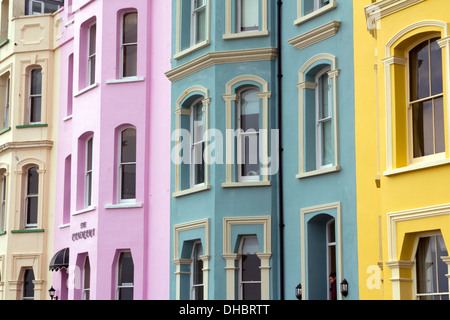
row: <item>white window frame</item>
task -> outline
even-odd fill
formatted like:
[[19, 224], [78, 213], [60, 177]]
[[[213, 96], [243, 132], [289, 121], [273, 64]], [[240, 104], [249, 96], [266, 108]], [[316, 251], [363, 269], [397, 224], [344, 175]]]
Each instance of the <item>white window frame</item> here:
[[[328, 101], [328, 112], [329, 116], [325, 118], [320, 118], [320, 111], [322, 106], [320, 104], [320, 97], [322, 93], [322, 89], [320, 83], [320, 78], [329, 72], [332, 68], [328, 65], [318, 72], [315, 77], [315, 81], [317, 86], [315, 92], [315, 106], [316, 128], [316, 169], [318, 170], [326, 168], [329, 168], [333, 166], [333, 162], [329, 164], [322, 164], [322, 160], [323, 156], [322, 152], [324, 144], [322, 133], [322, 129], [323, 123], [328, 122], [333, 126], [333, 109], [332, 105], [331, 84], [331, 78], [327, 76], [328, 80], [328, 91], [327, 95]], [[331, 129], [331, 133], [333, 133], [333, 129]]]
[[[190, 119], [190, 133], [191, 131], [190, 137], [191, 141], [190, 142], [190, 184], [191, 188], [194, 188], [205, 185], [206, 181], [206, 163], [204, 158], [204, 154], [202, 151], [202, 163], [204, 167], [204, 182], [197, 184], [195, 182], [197, 171], [196, 172], [195, 154], [194, 150], [196, 145], [205, 144], [205, 151], [206, 149], [205, 131], [206, 129], [206, 108], [203, 103], [204, 97], [200, 97], [194, 101], [191, 105], [190, 110], [191, 114]], [[201, 104], [202, 112], [203, 133], [203, 137], [200, 141], [194, 142], [195, 135], [194, 132], [195, 125], [194, 122], [195, 114], [195, 110], [198, 104]]]
[[[434, 118], [434, 99], [443, 98], [443, 111], [445, 114], [445, 102], [444, 98], [445, 86], [443, 83], [443, 93], [413, 101], [411, 101], [411, 97], [410, 90], [411, 84], [410, 53], [415, 47], [426, 41], [430, 43], [429, 41], [434, 38], [440, 38], [440, 35], [436, 34], [429, 37], [418, 40], [410, 47], [405, 51], [407, 52], [406, 75], [407, 88], [406, 92], [407, 110], [408, 114], [407, 122], [408, 156], [408, 165], [445, 159], [445, 151], [420, 157], [414, 157], [414, 139], [413, 116], [413, 105], [416, 103], [426, 101], [433, 101], [433, 129], [435, 129]], [[444, 71], [444, 66], [442, 63], [442, 82], [444, 79], [445, 74]], [[444, 123], [444, 132], [445, 130], [445, 119], [443, 119]], [[434, 143], [436, 143], [434, 134], [433, 136]], [[431, 89], [431, 76], [430, 78], [430, 91]], [[429, 62], [431, 62], [431, 57], [429, 57]], [[445, 58], [443, 54], [441, 58]], [[431, 74], [431, 64], [430, 67], [429, 65]], [[444, 141], [445, 139], [445, 132], [444, 134]]]
[[[119, 285], [119, 278], [120, 266], [121, 258], [122, 254], [129, 253], [130, 253], [132, 259], [132, 255], [130, 250], [123, 250], [118, 253], [116, 267], [116, 282], [115, 280], [116, 285], [115, 296], [116, 300], [119, 300], [119, 290], [123, 288], [133, 288], [133, 295], [134, 293], [134, 280], [133, 278], [133, 283], [124, 283], [121, 285]], [[133, 272], [134, 274], [134, 269]]]
[[4, 129], [6, 129], [10, 127], [9, 124], [10, 106], [10, 83], [11, 77], [9, 76], [6, 81], [5, 96], [5, 104], [4, 123]]
[[[242, 256], [239, 260], [239, 274], [238, 278], [239, 292], [239, 300], [243, 300], [243, 284], [260, 284], [260, 292], [262, 296], [262, 286], [263, 282], [262, 275], [260, 276], [260, 280], [258, 281], [243, 281], [242, 278], [242, 273], [243, 267], [242, 265], [243, 261]], [[243, 246], [246, 239], [254, 239], [258, 240], [257, 236], [242, 236], [240, 240], [239, 249], [239, 254], [243, 254]], [[254, 254], [257, 255], [257, 253]]]
[[[94, 66], [96, 66], [97, 41], [97, 36], [96, 36], [95, 43], [95, 50], [93, 54], [90, 54], [91, 50], [91, 30], [95, 25], [96, 31], [96, 35], [97, 35], [97, 22], [93, 22], [95, 23], [90, 24], [88, 28], [87, 29], [87, 87], [94, 85], [96, 82], [96, 68], [92, 69], [92, 65], [94, 61]], [[93, 74], [94, 80], [95, 81], [91, 82], [92, 76]]]
[[325, 13], [336, 8], [337, 6], [337, 0], [329, 0], [329, 3], [321, 7], [319, 7], [319, 5], [318, 1], [321, 1], [319, 0], [314, 0], [314, 11], [305, 15], [303, 13], [303, 2], [306, 0], [297, 0], [297, 19], [294, 21], [294, 25], [299, 25]]
[[[258, 164], [260, 168], [260, 173], [255, 176], [242, 176], [242, 166], [247, 159], [245, 159], [245, 138], [251, 136], [256, 136], [257, 146], [261, 149], [260, 140], [260, 136], [261, 126], [259, 125], [258, 131], [253, 131], [243, 132], [242, 125], [242, 118], [241, 120], [242, 112], [242, 106], [241, 104], [242, 100], [241, 96], [243, 92], [252, 90], [258, 94], [260, 91], [258, 87], [252, 86], [248, 86], [238, 91], [237, 112], [237, 162], [238, 182], [255, 182], [260, 181], [261, 173], [261, 165], [259, 157], [259, 151], [256, 156]], [[259, 119], [261, 116], [261, 111], [258, 105], [258, 111]], [[254, 139], [250, 139], [251, 142]], [[258, 102], [259, 105], [259, 99]]]
[[[131, 46], [135, 45], [137, 49], [138, 45], [138, 42], [132, 43], [124, 43], [124, 19], [125, 15], [132, 13], [135, 13], [137, 17], [137, 21], [139, 21], [138, 12], [134, 10], [132, 11], [128, 11], [124, 12], [121, 16], [121, 28], [120, 41], [121, 45], [120, 50], [120, 78], [130, 78], [138, 76], [136, 75], [138, 74], [131, 76], [125, 76], [124, 73], [124, 64], [125, 62], [124, 57], [125, 47], [127, 46]], [[136, 29], [136, 34], [138, 40], [138, 24], [137, 22]], [[136, 58], [136, 73], [137, 71], [137, 56]]]
[[36, 219], [37, 219], [36, 223], [27, 223], [28, 218], [29, 214], [28, 199], [31, 198], [37, 198], [38, 203], [39, 201], [39, 188], [37, 194], [28, 194], [29, 174], [30, 170], [34, 168], [36, 168], [37, 175], [38, 179], [38, 189], [39, 187], [39, 167], [35, 165], [34, 165], [27, 168], [25, 179], [25, 196], [24, 198], [25, 202], [24, 206], [25, 210], [24, 225], [26, 229], [28, 229], [37, 228], [38, 222], [39, 210], [39, 206], [37, 206]]
[[[86, 256], [84, 262], [83, 269], [82, 288], [82, 300], [90, 300], [90, 296], [91, 278], [91, 269], [90, 265], [89, 256]], [[86, 288], [86, 266], [88, 262], [89, 264], [89, 286], [90, 287]], [[86, 299], [86, 296], [88, 292], [89, 294], [89, 299]]]
[[[29, 0], [29, 15], [33, 15], [33, 10], [32, 12], [33, 4], [34, 3], [39, 3], [41, 6], [41, 10], [39, 14], [44, 14], [45, 12], [45, 7], [46, 3], [43, 1], [33, 0]], [[59, 6], [58, 10], [62, 7], [60, 6]]]
[[[28, 101], [28, 123], [31, 124], [37, 124], [41, 123], [42, 119], [43, 99], [43, 87], [42, 68], [40, 67], [34, 67], [36, 68], [31, 68], [29, 72], [29, 80]], [[31, 90], [32, 86], [32, 74], [34, 70], [40, 70], [41, 74], [41, 93], [39, 94], [32, 94]], [[31, 118], [32, 112], [32, 99], [35, 98], [41, 98], [41, 109], [40, 120], [35, 122], [33, 122]]]
[[194, 276], [196, 272], [196, 260], [195, 260], [198, 250], [198, 246], [201, 246], [203, 251], [203, 247], [201, 241], [195, 241], [193, 245], [193, 247], [191, 257], [190, 288], [190, 299], [192, 300], [196, 300], [195, 297], [195, 290], [198, 286], [199, 289], [200, 287], [204, 290], [203, 272], [203, 268], [202, 271], [202, 284], [194, 284]]
[[[93, 145], [94, 139], [93, 141], [93, 136], [91, 136], [86, 140], [85, 151], [85, 169], [84, 182], [85, 193], [84, 191], [85, 196], [84, 198], [85, 208], [89, 208], [92, 207], [92, 196], [93, 190], [92, 186], [93, 178], [93, 149], [94, 149]], [[88, 160], [89, 162], [89, 142], [92, 141], [91, 144], [91, 164], [90, 162], [91, 169], [88, 169], [89, 165]], [[89, 191], [90, 188], [90, 193]]]
[[4, 232], [6, 229], [6, 220], [5, 222], [6, 216], [6, 198], [7, 178], [6, 171], [1, 174], [1, 189], [2, 187], [1, 194], [1, 203], [0, 232]]
[[[117, 194], [119, 201], [119, 203], [135, 203], [136, 201], [136, 193], [134, 198], [132, 199], [122, 199], [122, 182], [123, 184], [122, 177], [122, 167], [125, 165], [135, 165], [135, 169], [137, 167], [136, 166], [137, 145], [136, 144], [135, 156], [135, 161], [133, 162], [122, 162], [122, 135], [125, 130], [129, 129], [133, 129], [137, 135], [137, 133], [137, 131], [135, 127], [131, 126], [127, 126], [120, 130], [118, 138], [118, 164], [119, 162], [118, 171], [118, 183]], [[136, 173], [135, 176], [136, 178]]]
[[[197, 45], [197, 44], [201, 43], [206, 40], [207, 27], [205, 24], [205, 39], [200, 39], [202, 40], [197, 39], [198, 33], [198, 17], [199, 13], [203, 11], [205, 15], [205, 19], [206, 21], [207, 10], [206, 12], [207, 2], [208, 1], [204, 0], [192, 0], [191, 5], [191, 46]], [[201, 1], [203, 4], [196, 8], [196, 2]]]

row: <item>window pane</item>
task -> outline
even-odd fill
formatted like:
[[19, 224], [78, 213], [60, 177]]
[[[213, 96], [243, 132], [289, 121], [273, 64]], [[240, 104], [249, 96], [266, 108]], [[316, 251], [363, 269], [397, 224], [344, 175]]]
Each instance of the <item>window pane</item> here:
[[194, 263], [195, 263], [194, 267], [194, 271], [193, 284], [196, 285], [203, 284], [203, 260], [200, 258], [203, 253], [202, 247], [201, 244], [196, 244], [195, 249]]
[[[446, 275], [448, 272], [448, 267], [446, 263], [440, 258], [442, 257], [446, 257], [448, 256], [448, 252], [442, 235], [436, 237], [437, 244], [436, 248], [437, 250], [436, 257], [437, 255], [438, 274], [438, 278], [439, 292], [448, 292], [449, 290], [449, 283], [447, 278]], [[442, 297], [446, 300], [450, 299], [449, 298], [448, 294], [446, 297]]]
[[243, 289], [243, 300], [261, 300], [261, 284], [259, 283], [246, 283], [242, 285]]
[[329, 85], [329, 78], [327, 73], [324, 73], [319, 79], [318, 83], [319, 87], [319, 119], [322, 119], [327, 118], [331, 116], [329, 108], [329, 94], [330, 90]]
[[90, 172], [89, 171], [86, 175], [86, 184], [85, 188], [86, 196], [86, 206], [90, 206], [92, 203], [92, 173]]
[[89, 56], [90, 56], [96, 53], [96, 23], [89, 28]]
[[245, 135], [243, 140], [244, 148], [244, 162], [242, 165], [242, 176], [259, 176], [260, 167], [259, 164], [259, 135], [257, 134]]
[[42, 101], [41, 97], [31, 97], [30, 100], [30, 122], [34, 123], [35, 122], [40, 122], [41, 120], [41, 101]]
[[40, 2], [38, 2], [32, 1], [32, 14], [34, 15], [43, 13], [42, 12], [42, 7], [44, 4]]
[[194, 143], [197, 142], [203, 141], [204, 137], [204, 120], [203, 103], [200, 101], [193, 106], [193, 139]]
[[133, 13], [128, 13], [124, 14], [123, 21], [123, 42], [124, 44], [131, 43], [136, 43], [137, 41], [137, 13], [135, 12], [131, 12]]
[[132, 287], [130, 288], [119, 288], [119, 295], [118, 299], [121, 300], [133, 300], [133, 294], [134, 288]]
[[333, 158], [334, 158], [333, 154], [332, 129], [332, 124], [331, 120], [329, 120], [321, 123], [322, 133], [321, 131], [322, 137], [322, 165], [328, 165], [333, 163]]
[[126, 129], [122, 131], [122, 141], [121, 146], [122, 150], [121, 155], [121, 162], [123, 163], [136, 162], [136, 130], [131, 128], [130, 129]]
[[258, 30], [259, 22], [259, 0], [241, 0], [241, 31], [254, 30]]
[[47, 3], [45, 4], [44, 13], [53, 13], [57, 11], [60, 7], [61, 6], [57, 4]]
[[254, 129], [255, 131], [259, 131], [259, 98], [257, 94], [258, 90], [253, 89], [242, 92], [240, 97], [241, 101], [241, 128], [244, 132], [250, 129]]
[[435, 132], [436, 148], [435, 152], [438, 153], [445, 152], [445, 138], [444, 119], [443, 102], [443, 98], [441, 97], [442, 98], [434, 99], [434, 117]]
[[26, 224], [29, 225], [37, 224], [37, 220], [38, 202], [38, 198], [36, 197], [28, 197], [27, 200], [27, 219]]
[[23, 294], [23, 297], [26, 298], [33, 298], [34, 296], [34, 285], [32, 281], [35, 280], [33, 269], [26, 269], [24, 272]]
[[196, 44], [206, 40], [206, 11], [204, 8], [197, 13], [196, 40]]
[[137, 165], [134, 164], [130, 165], [122, 165], [122, 178], [121, 199], [135, 199], [136, 197], [136, 166]]
[[119, 263], [119, 276], [118, 283], [120, 286], [126, 284], [133, 284], [134, 280], [134, 266], [131, 253], [129, 252], [124, 252], [120, 254]]
[[30, 87], [31, 85], [30, 91], [31, 95], [35, 95], [43, 93], [42, 92], [42, 74], [41, 69], [33, 69], [31, 72], [31, 76]]
[[414, 157], [420, 157], [432, 154], [434, 154], [433, 119], [433, 115], [432, 100], [428, 101], [413, 104], [413, 129]]
[[90, 287], [90, 273], [91, 275], [90, 262], [88, 256], [85, 261], [84, 270], [84, 289], [89, 289]]
[[435, 95], [443, 93], [443, 89], [442, 66], [442, 50], [436, 40], [438, 39], [432, 39], [430, 45], [430, 52], [431, 74], [431, 84], [432, 86], [431, 91], [431, 95]]
[[194, 144], [193, 153], [193, 159], [195, 167], [195, 171], [194, 182], [195, 185], [201, 184], [205, 182], [205, 166], [203, 156], [205, 149], [205, 145], [204, 143], [200, 143], [195, 145]]
[[90, 56], [88, 63], [89, 64], [88, 69], [88, 84], [91, 85], [95, 83], [95, 77], [96, 61], [95, 56], [91, 57]]
[[430, 96], [430, 81], [429, 74], [430, 76], [429, 61], [429, 50], [428, 41], [422, 43], [413, 49], [410, 53], [410, 60], [411, 102], [420, 99], [425, 98]]
[[203, 300], [204, 298], [204, 294], [203, 296], [204, 291], [204, 287], [202, 286], [198, 286], [194, 287], [194, 300]]
[[87, 142], [87, 152], [86, 169], [87, 171], [91, 171], [92, 169], [92, 158], [93, 144], [93, 140], [91, 137]]
[[255, 254], [251, 254], [245, 255], [246, 254], [242, 255], [242, 281], [261, 281], [260, 261], [259, 257]]
[[137, 45], [128, 45], [123, 47], [123, 76], [126, 77], [136, 76], [137, 74]]
[[27, 181], [27, 193], [28, 195], [33, 194], [38, 194], [39, 176], [39, 175], [37, 171], [37, 167], [33, 167], [28, 170]]

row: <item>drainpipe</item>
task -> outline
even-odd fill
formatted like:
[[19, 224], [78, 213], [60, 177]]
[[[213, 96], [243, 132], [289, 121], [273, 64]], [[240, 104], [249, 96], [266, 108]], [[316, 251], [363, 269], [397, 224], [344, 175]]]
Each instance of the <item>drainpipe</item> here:
[[283, 196], [283, 179], [282, 170], [283, 166], [282, 161], [282, 154], [283, 150], [282, 143], [282, 111], [281, 113], [282, 105], [282, 58], [281, 17], [282, 0], [277, 0], [277, 48], [278, 50], [277, 67], [278, 72], [277, 77], [277, 89], [278, 119], [279, 141], [279, 164], [278, 179], [279, 183], [278, 187], [279, 193], [279, 236], [280, 264], [280, 300], [284, 300], [284, 262], [284, 219]]

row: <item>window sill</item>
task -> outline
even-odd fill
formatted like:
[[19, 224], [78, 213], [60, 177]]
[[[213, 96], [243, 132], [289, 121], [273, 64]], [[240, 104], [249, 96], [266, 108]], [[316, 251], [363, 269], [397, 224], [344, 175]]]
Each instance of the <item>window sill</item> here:
[[106, 84], [112, 84], [127, 83], [140, 82], [145, 81], [145, 78], [141, 77], [125, 77], [125, 78], [110, 80], [106, 81]]
[[336, 8], [337, 7], [337, 3], [335, 0], [331, 0], [331, 2], [327, 5], [321, 8], [306, 15], [299, 18], [294, 21], [294, 25], [299, 25], [308, 21], [315, 18], [315, 17], [319, 16]]
[[341, 169], [341, 167], [339, 166], [331, 166], [333, 167], [329, 167], [316, 170], [307, 172], [300, 173], [296, 175], [296, 178], [299, 179], [307, 178], [309, 177], [321, 175], [335, 172], [339, 172]]
[[10, 40], [8, 39], [3, 40], [0, 44], [0, 48], [4, 46], [9, 43]]
[[8, 233], [6, 231], [2, 231], [1, 233], [0, 231], [0, 236], [5, 235]]
[[255, 31], [243, 32], [228, 34], [224, 34], [223, 37], [224, 40], [228, 40], [239, 39], [256, 37], [260, 37], [269, 36], [269, 31], [265, 30], [267, 31]]
[[144, 205], [141, 203], [137, 203], [133, 202], [131, 203], [122, 203], [105, 205], [104, 208], [107, 209], [113, 209], [130, 208], [140, 208]]
[[75, 94], [74, 93], [74, 97], [77, 97], [85, 93], [86, 92], [91, 90], [97, 87], [98, 85], [98, 83], [95, 83], [79, 91]]
[[388, 170], [384, 172], [383, 173], [384, 176], [392, 176], [403, 173], [415, 171], [423, 169], [430, 168], [443, 165], [450, 164], [450, 158], [444, 158], [446, 159], [441, 159], [437, 160], [422, 162], [409, 165], [408, 166], [395, 169]]
[[1, 135], [11, 130], [11, 127], [7, 127], [9, 128], [6, 128], [0, 131], [0, 135]]
[[256, 181], [252, 182], [232, 182], [222, 183], [222, 187], [225, 188], [231, 188], [250, 187], [260, 187], [271, 186], [271, 181]]
[[205, 40], [205, 41], [199, 43], [184, 50], [177, 53], [173, 56], [173, 59], [177, 60], [182, 58], [202, 48], [206, 47], [210, 45], [210, 41], [209, 40]]
[[65, 223], [67, 224], [63, 224], [59, 226], [59, 229], [61, 229], [65, 228], [70, 227], [70, 223]]
[[89, 206], [89, 207], [76, 211], [71, 214], [72, 216], [81, 214], [86, 213], [92, 211], [93, 211], [97, 208], [94, 206]]
[[43, 229], [22, 229], [20, 230], [11, 230], [11, 233], [41, 233], [46, 231]]
[[72, 119], [72, 115], [68, 115], [70, 116], [67, 116], [61, 120], [64, 122], [65, 122]]
[[35, 123], [35, 124], [19, 125], [15, 127], [18, 129], [30, 128], [43, 127], [48, 127], [48, 124]]
[[212, 186], [204, 184], [206, 185], [204, 185], [199, 187], [191, 188], [186, 190], [175, 192], [172, 194], [173, 198], [177, 198], [200, 192], [208, 190], [210, 190]]

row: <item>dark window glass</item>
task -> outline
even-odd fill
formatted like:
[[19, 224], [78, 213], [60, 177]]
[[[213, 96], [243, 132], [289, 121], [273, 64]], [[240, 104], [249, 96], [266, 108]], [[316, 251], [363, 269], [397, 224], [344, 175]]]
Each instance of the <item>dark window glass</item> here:
[[24, 273], [23, 290], [23, 299], [29, 300], [33, 300], [34, 298], [34, 285], [33, 280], [35, 280], [33, 269], [25, 269]]

